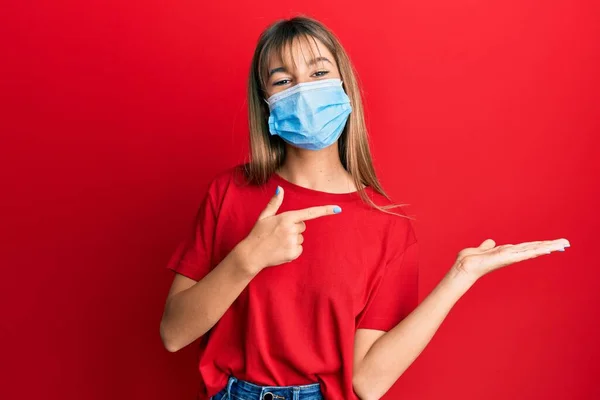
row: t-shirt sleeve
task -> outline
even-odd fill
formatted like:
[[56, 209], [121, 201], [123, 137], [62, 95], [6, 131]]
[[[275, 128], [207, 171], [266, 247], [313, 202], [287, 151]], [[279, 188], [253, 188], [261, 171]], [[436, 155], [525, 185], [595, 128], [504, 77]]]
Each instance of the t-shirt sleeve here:
[[199, 281], [211, 270], [212, 252], [216, 226], [216, 216], [215, 203], [213, 199], [213, 187], [211, 186], [201, 203], [193, 223], [188, 232], [186, 237], [181, 241], [168, 262], [167, 268], [194, 280]]
[[388, 262], [378, 285], [367, 302], [365, 309], [360, 317], [357, 328], [362, 328], [388, 331], [394, 327], [416, 308], [418, 304], [419, 246], [415, 239], [398, 255]]

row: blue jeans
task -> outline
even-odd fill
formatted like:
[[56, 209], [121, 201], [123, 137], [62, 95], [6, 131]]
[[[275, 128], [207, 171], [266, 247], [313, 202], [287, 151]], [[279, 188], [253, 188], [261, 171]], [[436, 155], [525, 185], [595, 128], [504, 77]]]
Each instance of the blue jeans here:
[[248, 381], [238, 379], [230, 375], [227, 385], [219, 392], [210, 398], [210, 400], [324, 400], [321, 392], [319, 383], [305, 385], [283, 386], [262, 386], [254, 384]]

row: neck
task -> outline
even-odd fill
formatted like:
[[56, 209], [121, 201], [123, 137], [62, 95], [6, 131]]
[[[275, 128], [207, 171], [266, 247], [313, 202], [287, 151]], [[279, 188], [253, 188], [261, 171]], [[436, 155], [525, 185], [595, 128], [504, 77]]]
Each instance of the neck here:
[[335, 193], [347, 193], [356, 191], [357, 189], [352, 180], [352, 177], [344, 168], [339, 156], [338, 145], [336, 141], [332, 145], [320, 150], [308, 150], [286, 145], [286, 158], [283, 164], [277, 172], [283, 178], [297, 185], [320, 191]]

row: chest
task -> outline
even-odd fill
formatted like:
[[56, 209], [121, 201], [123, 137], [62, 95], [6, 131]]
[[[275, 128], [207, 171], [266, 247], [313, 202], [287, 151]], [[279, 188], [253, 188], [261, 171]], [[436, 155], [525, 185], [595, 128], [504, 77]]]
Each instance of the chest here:
[[[369, 283], [385, 261], [383, 251], [385, 234], [379, 224], [372, 221], [367, 213], [342, 205], [344, 211], [340, 214], [327, 216], [306, 221], [302, 255], [293, 261], [262, 270], [249, 284], [249, 290], [260, 290], [264, 297], [277, 302], [282, 296], [291, 297], [298, 301], [317, 298], [324, 302], [347, 302], [360, 308], [365, 301]], [[249, 234], [268, 199], [267, 195], [265, 199], [257, 204], [232, 204], [223, 208], [217, 227], [214, 252], [219, 262], [242, 240]], [[278, 213], [309, 207], [318, 204], [298, 203], [291, 200], [281, 206]]]

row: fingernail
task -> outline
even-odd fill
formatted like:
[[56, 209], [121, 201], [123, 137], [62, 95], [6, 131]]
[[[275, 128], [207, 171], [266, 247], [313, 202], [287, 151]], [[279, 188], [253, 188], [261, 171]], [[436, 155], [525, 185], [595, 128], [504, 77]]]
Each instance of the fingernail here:
[[276, 194], [277, 196], [280, 192], [280, 188], [281, 187], [277, 186], [276, 190]]
[[565, 244], [564, 247], [570, 247], [570, 244]]
[[564, 247], [563, 249], [558, 249], [558, 251], [565, 251]]
[[333, 209], [333, 211], [335, 214], [339, 213], [343, 212], [342, 211], [341, 207], [337, 206], [336, 205]]

